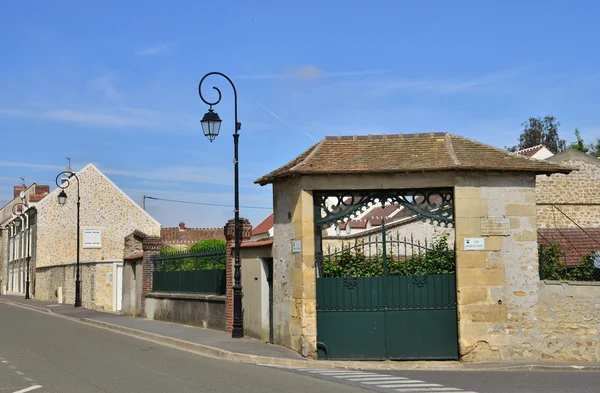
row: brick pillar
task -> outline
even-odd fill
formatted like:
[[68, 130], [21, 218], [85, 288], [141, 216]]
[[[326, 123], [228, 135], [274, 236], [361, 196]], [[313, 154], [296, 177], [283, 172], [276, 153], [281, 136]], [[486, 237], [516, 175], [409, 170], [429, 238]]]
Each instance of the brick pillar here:
[[142, 242], [143, 257], [142, 266], [142, 290], [140, 310], [142, 317], [146, 318], [145, 309], [145, 298], [146, 294], [152, 291], [153, 279], [153, 271], [152, 256], [158, 254], [162, 246], [162, 240], [158, 237], [145, 237]]
[[[224, 227], [224, 231], [226, 242], [226, 294], [225, 327], [227, 331], [231, 331], [233, 323], [233, 297], [234, 271], [235, 225], [234, 219], [230, 219]], [[252, 227], [251, 223], [246, 218], [240, 218], [240, 242], [249, 241], [251, 237]]]

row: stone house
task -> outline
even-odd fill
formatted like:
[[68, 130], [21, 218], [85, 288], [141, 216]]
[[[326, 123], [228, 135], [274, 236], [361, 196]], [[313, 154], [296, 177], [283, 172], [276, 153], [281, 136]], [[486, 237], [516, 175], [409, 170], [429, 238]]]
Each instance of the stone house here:
[[[26, 272], [26, 258], [30, 257], [30, 283], [36, 280], [32, 273], [35, 262], [35, 245], [31, 242], [35, 239], [36, 225], [36, 205], [50, 193], [50, 186], [33, 184], [29, 186], [13, 186], [13, 199], [0, 209], [0, 293], [12, 293], [23, 294], [25, 290]], [[16, 218], [13, 214], [13, 206], [22, 202], [26, 208], [20, 209], [23, 214], [21, 218]]]
[[180, 222], [178, 227], [171, 227], [161, 228], [161, 232], [160, 234], [162, 242], [167, 245], [183, 249], [187, 248], [200, 241], [205, 240], [212, 239], [225, 240], [222, 228], [192, 228], [186, 227], [184, 222]]
[[[439, 359], [486, 360], [600, 360], [599, 318], [597, 305], [598, 287], [540, 282], [538, 270], [536, 182], [556, 174], [569, 175], [573, 168], [552, 161], [532, 159], [449, 133], [326, 137], [283, 166], [256, 180], [257, 185], [273, 185], [274, 229], [272, 256], [274, 261], [273, 292], [274, 343], [294, 349], [308, 358], [332, 354], [339, 348], [353, 358], [404, 358], [403, 349], [412, 350], [411, 359], [428, 358], [437, 349], [428, 344], [432, 339], [443, 340], [451, 349]], [[431, 308], [411, 304], [413, 300], [404, 298], [386, 308], [377, 303], [364, 307], [357, 299], [358, 294], [380, 291], [376, 286], [361, 288], [373, 278], [334, 278], [330, 286], [316, 269], [321, 257], [322, 233], [318, 224], [341, 220], [346, 213], [338, 215], [322, 203], [327, 197], [351, 194], [366, 197], [361, 206], [379, 196], [394, 198], [399, 195], [414, 194], [415, 190], [438, 190], [451, 206], [451, 215], [437, 216], [421, 211], [419, 217], [448, 223], [455, 231], [455, 282], [451, 281], [444, 311], [439, 310], [440, 302], [433, 302]], [[411, 292], [427, 296], [428, 284], [437, 291], [438, 283], [414, 275], [412, 280], [390, 277]], [[394, 356], [382, 352], [372, 355], [374, 345], [396, 352]], [[444, 314], [444, 323], [424, 323], [421, 319], [426, 314], [431, 322]], [[372, 295], [360, 301], [377, 302], [385, 300]], [[382, 313], [393, 317], [385, 322]], [[315, 214], [318, 207], [326, 217]], [[389, 340], [400, 345], [389, 347]], [[377, 331], [371, 331], [376, 321]]]
[[67, 202], [61, 207], [56, 200], [61, 189], [56, 189], [36, 205], [37, 216], [36, 221], [37, 227], [33, 244], [36, 257], [34, 270], [36, 279], [35, 288], [35, 298], [47, 301], [60, 301], [70, 304], [74, 303], [77, 244], [76, 222], [77, 212], [77, 187], [80, 187], [80, 233], [81, 239], [80, 252], [82, 305], [86, 308], [102, 310], [119, 311], [122, 305], [124, 238], [136, 230], [155, 236], [160, 236], [160, 224], [120, 189], [94, 165], [90, 163], [76, 173], [80, 183], [73, 179], [65, 191], [68, 195]]
[[545, 160], [549, 162], [566, 165], [577, 169], [568, 174], [554, 174], [550, 176], [537, 176], [536, 181], [536, 203], [538, 235], [538, 243], [545, 245], [559, 243], [566, 255], [566, 261], [568, 265], [576, 265], [582, 256], [600, 249], [600, 159], [596, 158], [574, 149], [568, 149]]

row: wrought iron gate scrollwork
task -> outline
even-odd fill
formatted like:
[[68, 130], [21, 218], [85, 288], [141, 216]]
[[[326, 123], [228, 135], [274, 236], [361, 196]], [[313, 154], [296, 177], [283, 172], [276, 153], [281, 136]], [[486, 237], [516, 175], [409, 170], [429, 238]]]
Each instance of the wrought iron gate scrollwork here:
[[[449, 188], [441, 188], [439, 189], [419, 189], [385, 190], [337, 191], [315, 191], [313, 195], [315, 207], [315, 223], [317, 227], [323, 227], [335, 223], [340, 223], [355, 218], [367, 209], [378, 203], [387, 204], [397, 204], [399, 208], [403, 207], [411, 211], [421, 219], [442, 226], [453, 226], [453, 190]], [[328, 202], [330, 198], [337, 200], [329, 206]]]

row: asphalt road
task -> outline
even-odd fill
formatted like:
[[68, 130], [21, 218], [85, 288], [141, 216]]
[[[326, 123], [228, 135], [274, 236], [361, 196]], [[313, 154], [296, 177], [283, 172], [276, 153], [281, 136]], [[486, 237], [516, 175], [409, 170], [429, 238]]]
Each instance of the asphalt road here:
[[332, 382], [284, 372], [276, 369], [203, 357], [76, 322], [0, 303], [0, 393], [24, 392], [31, 386], [43, 386], [29, 391], [33, 393], [177, 393], [207, 392], [232, 393], [270, 393], [283, 392], [306, 393], [324, 392], [341, 393], [365, 393], [363, 389], [350, 387]]
[[401, 371], [295, 370], [237, 363], [203, 357], [61, 318], [0, 303], [0, 393], [91, 393], [102, 392], [155, 393], [202, 392], [237, 393], [302, 392], [360, 393], [372, 392], [483, 393], [600, 393], [600, 372], [582, 371], [559, 372], [549, 371]]

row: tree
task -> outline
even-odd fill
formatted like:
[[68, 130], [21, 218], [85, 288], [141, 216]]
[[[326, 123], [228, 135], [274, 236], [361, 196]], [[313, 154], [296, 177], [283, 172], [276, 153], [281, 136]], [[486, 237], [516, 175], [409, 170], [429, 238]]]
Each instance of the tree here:
[[600, 136], [594, 141], [586, 144], [580, 134], [579, 130], [575, 128], [575, 134], [577, 141], [572, 143], [571, 143], [570, 147], [590, 155], [594, 157], [600, 157]]
[[578, 141], [571, 143], [570, 147], [576, 150], [578, 150], [587, 154], [589, 150], [589, 149], [585, 144], [583, 139], [581, 138], [579, 130], [576, 127], [575, 131], [575, 135], [577, 140]]
[[520, 150], [542, 144], [555, 154], [566, 150], [566, 141], [559, 138], [558, 131], [560, 124], [553, 116], [547, 116], [542, 119], [530, 117], [529, 120], [521, 124], [524, 128], [519, 138], [518, 150]]

